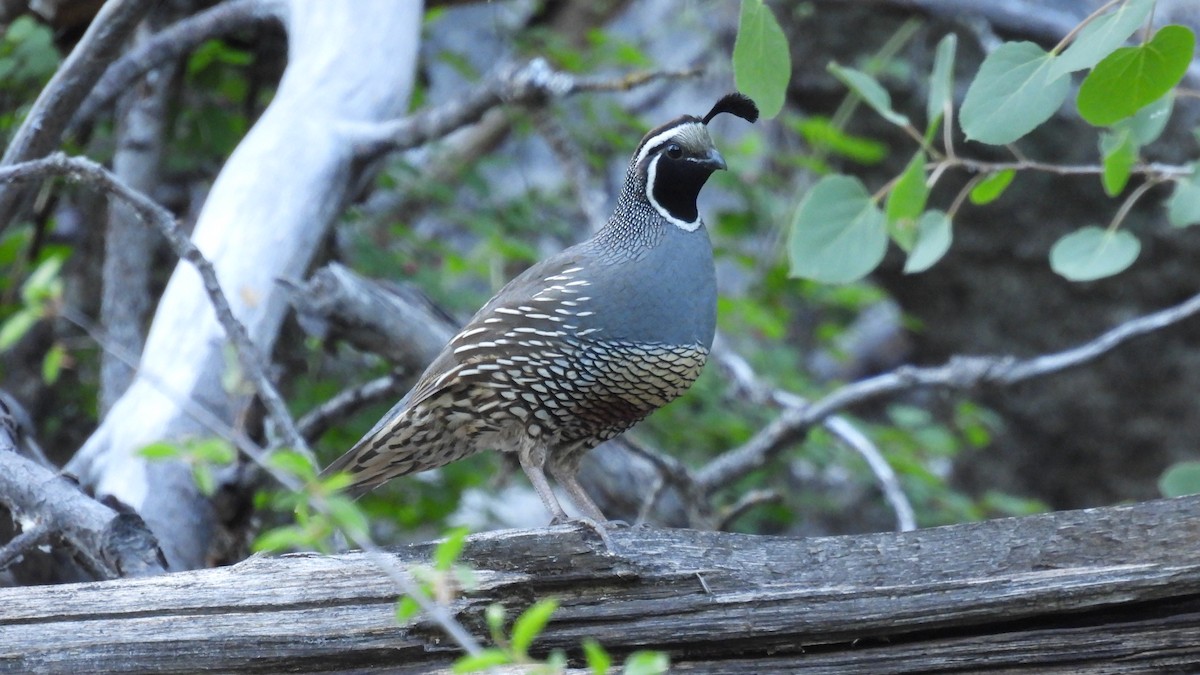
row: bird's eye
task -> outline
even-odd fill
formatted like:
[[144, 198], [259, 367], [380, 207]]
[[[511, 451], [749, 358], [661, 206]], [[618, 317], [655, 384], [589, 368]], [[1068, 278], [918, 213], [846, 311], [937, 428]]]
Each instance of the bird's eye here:
[[667, 146], [666, 151], [667, 156], [673, 159], [678, 159], [682, 157], [683, 151], [681, 147], [677, 144], [673, 143]]

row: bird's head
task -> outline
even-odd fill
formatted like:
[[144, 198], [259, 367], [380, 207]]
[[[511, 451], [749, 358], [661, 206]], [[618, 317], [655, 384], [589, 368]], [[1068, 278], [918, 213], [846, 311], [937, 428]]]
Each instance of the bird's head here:
[[700, 223], [697, 207], [698, 193], [713, 171], [726, 169], [726, 163], [716, 148], [708, 132], [707, 123], [720, 113], [730, 113], [753, 123], [758, 117], [758, 109], [751, 99], [737, 92], [723, 96], [703, 118], [685, 115], [649, 131], [642, 140], [634, 154], [629, 171], [639, 191], [644, 191], [644, 197], [654, 209], [671, 223], [687, 231], [695, 230]]

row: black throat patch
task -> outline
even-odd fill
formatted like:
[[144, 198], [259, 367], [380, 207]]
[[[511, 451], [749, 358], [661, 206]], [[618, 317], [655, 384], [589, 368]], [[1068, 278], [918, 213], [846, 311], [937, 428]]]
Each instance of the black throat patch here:
[[697, 200], [699, 192], [712, 173], [712, 168], [683, 158], [675, 159], [661, 153], [653, 162], [648, 178], [649, 183], [648, 188], [654, 202], [676, 219], [686, 223], [695, 223], [698, 217]]

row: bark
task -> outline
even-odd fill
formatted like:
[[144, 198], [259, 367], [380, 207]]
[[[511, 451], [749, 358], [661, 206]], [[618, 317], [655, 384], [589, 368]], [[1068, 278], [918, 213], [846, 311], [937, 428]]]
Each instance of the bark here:
[[17, 453], [21, 435], [16, 412], [0, 397], [0, 516], [8, 516], [19, 525], [21, 534], [0, 547], [0, 570], [10, 570], [14, 580], [24, 583], [49, 583], [65, 579], [86, 580], [157, 574], [165, 570], [165, 563], [154, 539], [137, 515], [117, 512], [82, 493], [74, 482]]
[[[582, 639], [594, 637], [619, 659], [638, 648], [670, 651], [673, 672], [770, 673], [1052, 672], [1193, 672], [1200, 664], [1200, 563], [1193, 551], [1200, 534], [1200, 496], [914, 531], [827, 538], [769, 537], [685, 530], [622, 529], [611, 532], [616, 551], [604, 551], [591, 529], [566, 527], [481, 534], [471, 537], [459, 562], [473, 568], [478, 585], [450, 601], [450, 608], [477, 636], [484, 636], [483, 608], [496, 601], [506, 605], [510, 617], [540, 597], [557, 596], [561, 606], [533, 646], [538, 655], [559, 647], [578, 657]], [[396, 622], [394, 585], [366, 555], [354, 553], [336, 556], [299, 555], [252, 559], [235, 566], [134, 580], [0, 591], [0, 669], [31, 671], [279, 672], [284, 670], [425, 673], [447, 667], [457, 655], [437, 628], [421, 618]], [[431, 544], [397, 549], [394, 559], [409, 568], [430, 561]]]
[[[128, 386], [133, 376], [132, 364], [126, 361], [141, 354], [144, 338], [144, 323], [151, 306], [150, 287], [151, 262], [159, 240], [157, 234], [139, 222], [134, 211], [120, 201], [113, 201], [109, 207], [101, 290], [101, 324], [112, 346], [101, 356], [100, 411], [103, 416]], [[113, 172], [132, 188], [151, 195], [159, 182], [168, 89], [174, 67], [169, 65], [150, 71], [126, 93], [118, 107], [117, 148], [113, 158]], [[137, 32], [140, 40], [146, 40], [151, 30], [145, 25]], [[116, 347], [121, 353], [113, 353], [111, 347]]]
[[[328, 3], [315, 0], [297, 0], [288, 6], [289, 63], [272, 103], [233, 154], [215, 182], [195, 227], [193, 240], [213, 265], [237, 315], [262, 353], [270, 353], [286, 308], [284, 291], [275, 280], [307, 267], [320, 240], [359, 184], [361, 170], [350, 147], [339, 135], [339, 123], [376, 122], [401, 115], [411, 91], [421, 17], [421, 3]], [[172, 462], [146, 463], [136, 451], [152, 441], [215, 435], [184, 412], [184, 401], [193, 401], [231, 422], [244, 403], [222, 388], [225, 339], [197, 274], [189, 265], [179, 265], [169, 281], [150, 328], [137, 377], [69, 466], [101, 494], [115, 496], [141, 513], [158, 536], [174, 570], [203, 566], [214, 527], [212, 509], [198, 493], [186, 465]]]

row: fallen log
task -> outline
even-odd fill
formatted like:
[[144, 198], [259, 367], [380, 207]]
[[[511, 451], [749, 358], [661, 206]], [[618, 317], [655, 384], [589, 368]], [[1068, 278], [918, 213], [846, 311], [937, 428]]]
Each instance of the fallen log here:
[[[560, 648], [577, 657], [582, 639], [595, 638], [617, 657], [642, 648], [669, 652], [674, 673], [718, 673], [1095, 672], [1196, 672], [1200, 667], [1200, 496], [893, 533], [814, 538], [773, 537], [689, 530], [620, 529], [611, 533], [615, 551], [608, 551], [590, 529], [567, 526], [477, 534], [470, 537], [459, 562], [474, 569], [477, 586], [463, 591], [448, 605], [458, 620], [483, 640], [485, 606], [503, 603], [511, 616], [538, 599], [555, 595], [562, 604], [535, 643], [535, 652]], [[435, 624], [419, 617], [398, 623], [394, 609], [398, 590], [368, 556], [357, 552], [331, 556], [304, 554], [253, 558], [231, 567], [95, 583], [0, 589], [0, 671], [67, 671], [246, 672], [329, 671], [428, 673], [447, 668], [460, 653]], [[389, 551], [405, 570], [430, 562], [432, 543]]]

